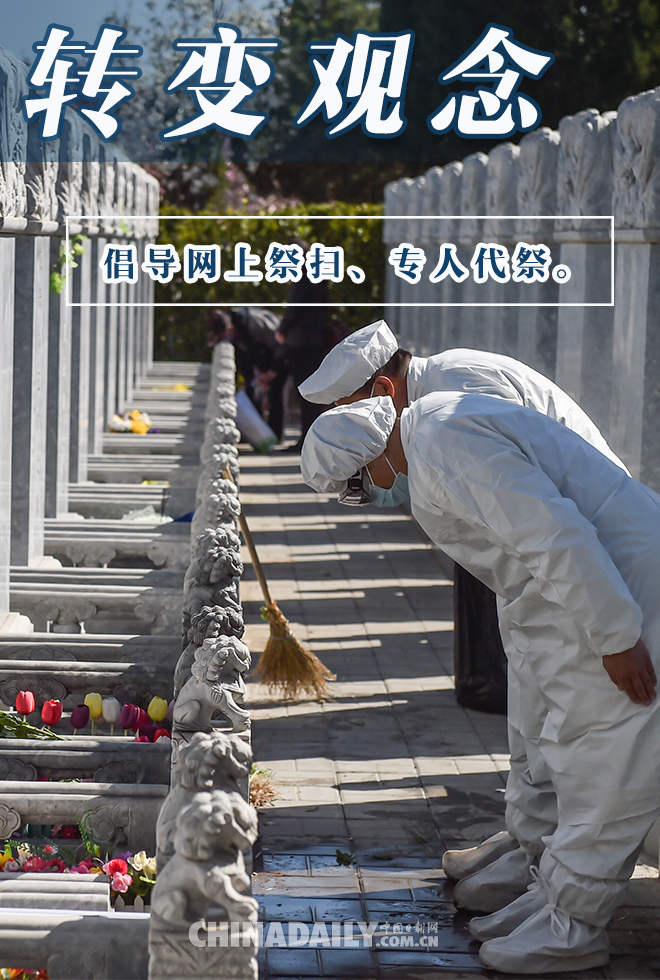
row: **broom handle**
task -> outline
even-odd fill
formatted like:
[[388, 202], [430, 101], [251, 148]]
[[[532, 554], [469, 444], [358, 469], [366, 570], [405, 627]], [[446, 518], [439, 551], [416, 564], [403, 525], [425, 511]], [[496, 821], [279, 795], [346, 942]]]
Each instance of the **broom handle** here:
[[[271, 597], [263, 568], [261, 563], [250, 531], [242, 508], [238, 517], [239, 525], [243, 534], [253, 565], [258, 580], [262, 591], [265, 602], [268, 607], [273, 607], [274, 603]], [[233, 483], [235, 483], [229, 468], [221, 470], [223, 477]]]

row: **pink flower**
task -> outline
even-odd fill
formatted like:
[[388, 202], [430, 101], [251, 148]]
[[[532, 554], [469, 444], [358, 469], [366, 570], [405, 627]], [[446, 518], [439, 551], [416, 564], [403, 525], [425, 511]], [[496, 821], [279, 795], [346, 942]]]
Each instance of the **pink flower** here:
[[112, 890], [121, 893], [126, 893], [132, 882], [132, 876], [129, 874], [115, 873], [112, 877], [111, 886]]
[[112, 876], [116, 874], [126, 875], [128, 872], [128, 866], [126, 861], [121, 858], [116, 858], [111, 860], [102, 866], [103, 872]]

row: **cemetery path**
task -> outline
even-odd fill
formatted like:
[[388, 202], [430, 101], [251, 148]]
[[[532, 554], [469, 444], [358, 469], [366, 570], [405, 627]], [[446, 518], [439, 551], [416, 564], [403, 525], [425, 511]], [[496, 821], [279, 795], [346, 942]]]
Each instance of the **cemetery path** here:
[[[396, 980], [483, 975], [464, 914], [457, 913], [440, 865], [445, 848], [468, 846], [504, 828], [504, 790], [508, 764], [505, 718], [460, 709], [453, 695], [452, 587], [435, 553], [414, 522], [400, 510], [361, 510], [339, 506], [332, 495], [316, 495], [301, 483], [298, 456], [277, 454], [267, 457], [247, 453], [241, 457], [241, 499], [275, 598], [289, 619], [296, 636], [310, 646], [337, 677], [329, 703], [281, 702], [255, 683], [249, 685], [255, 764], [271, 772], [278, 799], [260, 812], [261, 854], [254, 883], [266, 935], [277, 941], [274, 923], [281, 922], [287, 936], [292, 922], [321, 942], [344, 922], [342, 948], [269, 948], [261, 951], [260, 977], [375, 977]], [[627, 905], [618, 912], [610, 930], [613, 952], [610, 967], [580, 974], [586, 978], [618, 980], [657, 978], [660, 964], [660, 888], [656, 870], [640, 867]], [[245, 640], [254, 652], [262, 650], [269, 631], [258, 615], [262, 597], [246, 551], [246, 573], [241, 585], [247, 627]], [[372, 948], [346, 931], [349, 922], [380, 923]]]

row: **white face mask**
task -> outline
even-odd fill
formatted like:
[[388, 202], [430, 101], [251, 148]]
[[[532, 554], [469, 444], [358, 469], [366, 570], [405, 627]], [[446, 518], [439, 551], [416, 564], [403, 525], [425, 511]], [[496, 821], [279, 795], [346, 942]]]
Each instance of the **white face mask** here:
[[403, 473], [395, 471], [387, 456], [385, 456], [386, 462], [395, 475], [395, 479], [393, 485], [387, 489], [377, 486], [372, 479], [368, 466], [365, 467], [371, 483], [369, 490], [372, 504], [377, 507], [392, 507], [397, 506], [410, 498], [407, 475]]

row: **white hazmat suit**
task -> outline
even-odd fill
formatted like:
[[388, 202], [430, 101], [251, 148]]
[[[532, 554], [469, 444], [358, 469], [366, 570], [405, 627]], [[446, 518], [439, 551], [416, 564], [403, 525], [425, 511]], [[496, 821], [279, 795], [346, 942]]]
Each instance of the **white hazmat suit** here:
[[[660, 498], [572, 432], [539, 413], [483, 395], [440, 393], [422, 398], [401, 414], [401, 440], [406, 457], [413, 515], [433, 541], [498, 595], [500, 620], [508, 636], [507, 652], [511, 670], [521, 681], [523, 721], [538, 738], [538, 748], [551, 774], [559, 805], [558, 827], [546, 842], [540, 869], [550, 901], [577, 919], [601, 927], [606, 924], [631, 873], [641, 842], [660, 810], [660, 700], [647, 707], [636, 705], [611, 682], [600, 657], [631, 648], [641, 635], [657, 665], [660, 657]], [[537, 719], [528, 708], [540, 704], [545, 709]]]
[[[410, 404], [433, 392], [461, 391], [494, 396], [529, 408], [561, 423], [578, 434], [626, 472], [625, 466], [612, 451], [596, 425], [572, 398], [546, 377], [519, 361], [503, 355], [468, 349], [451, 349], [427, 358], [412, 356], [406, 378], [408, 400]], [[534, 697], [537, 689], [524, 664], [518, 663], [517, 669], [509, 669], [508, 719], [511, 768], [506, 791], [506, 822], [509, 832], [531, 856], [538, 857], [543, 851], [542, 838], [553, 831], [557, 821], [556, 800], [549, 774], [537, 746], [545, 710], [543, 703]], [[520, 660], [506, 621], [500, 616], [500, 629], [503, 645], [510, 665]], [[521, 692], [521, 684], [527, 688], [525, 698]]]

